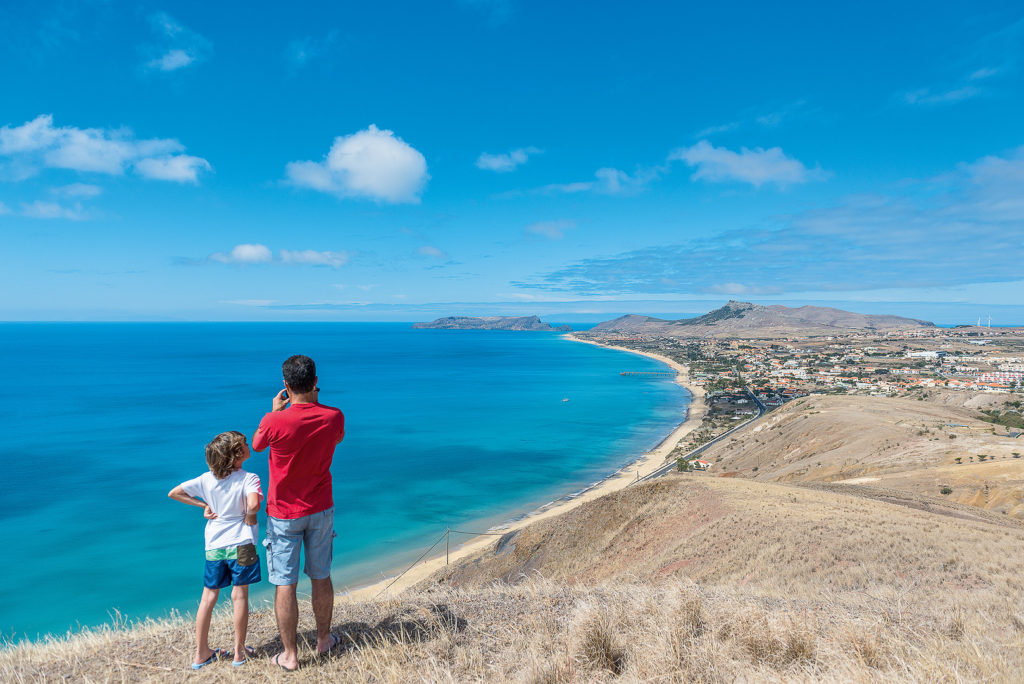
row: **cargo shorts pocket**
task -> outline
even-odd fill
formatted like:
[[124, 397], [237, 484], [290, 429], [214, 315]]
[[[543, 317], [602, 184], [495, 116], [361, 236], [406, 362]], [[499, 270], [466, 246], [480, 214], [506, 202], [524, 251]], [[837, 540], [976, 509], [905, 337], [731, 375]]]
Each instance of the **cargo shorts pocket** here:
[[262, 543], [265, 549], [266, 560], [267, 564], [268, 573], [273, 573], [272, 558], [271, 539], [265, 538]]
[[247, 544], [239, 545], [237, 548], [237, 563], [242, 566], [251, 566], [258, 562], [258, 556], [254, 544], [249, 543]]

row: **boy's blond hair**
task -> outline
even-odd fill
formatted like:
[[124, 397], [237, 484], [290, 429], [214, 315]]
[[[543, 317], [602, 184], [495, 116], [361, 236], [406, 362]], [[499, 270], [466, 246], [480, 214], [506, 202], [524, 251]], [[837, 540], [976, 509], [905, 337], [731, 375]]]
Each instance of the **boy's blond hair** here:
[[236, 470], [236, 461], [244, 454], [245, 442], [245, 437], [242, 433], [235, 431], [228, 431], [218, 435], [205, 447], [205, 457], [212, 474], [218, 479], [223, 479]]

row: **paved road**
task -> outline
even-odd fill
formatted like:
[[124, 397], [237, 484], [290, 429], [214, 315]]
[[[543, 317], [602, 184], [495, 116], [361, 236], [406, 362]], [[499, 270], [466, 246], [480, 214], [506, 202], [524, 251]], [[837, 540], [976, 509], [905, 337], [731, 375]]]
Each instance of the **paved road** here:
[[[716, 443], [728, 437], [734, 433], [750, 425], [762, 417], [766, 411], [765, 405], [750, 391], [746, 389], [746, 395], [754, 402], [758, 409], [758, 414], [750, 419], [722, 434], [705, 444], [689, 452], [684, 457], [691, 459], [704, 451]], [[639, 482], [650, 480], [664, 475], [676, 468], [676, 462], [674, 461], [663, 466], [644, 477], [640, 478]]]

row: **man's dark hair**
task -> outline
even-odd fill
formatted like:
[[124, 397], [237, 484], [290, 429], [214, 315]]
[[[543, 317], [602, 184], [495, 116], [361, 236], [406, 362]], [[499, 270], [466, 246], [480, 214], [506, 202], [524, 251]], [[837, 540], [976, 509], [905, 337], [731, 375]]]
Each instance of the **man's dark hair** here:
[[316, 377], [316, 369], [314, 361], [310, 357], [302, 355], [295, 355], [288, 358], [282, 365], [283, 378], [288, 387], [297, 394], [304, 394], [314, 390]]

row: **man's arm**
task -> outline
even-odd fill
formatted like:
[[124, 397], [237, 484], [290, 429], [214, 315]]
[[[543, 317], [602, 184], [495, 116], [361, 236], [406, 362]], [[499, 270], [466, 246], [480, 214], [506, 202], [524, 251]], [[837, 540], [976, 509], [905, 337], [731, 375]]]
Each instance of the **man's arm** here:
[[217, 517], [208, 504], [186, 493], [180, 484], [168, 492], [168, 497], [185, 504], [203, 508], [204, 512], [204, 517], [211, 520]]
[[[252, 451], [261, 452], [269, 446], [268, 436], [262, 421], [254, 434], [250, 444]], [[282, 390], [272, 399], [272, 412], [276, 412], [281, 411], [288, 407], [289, 398], [285, 397], [287, 390]]]

